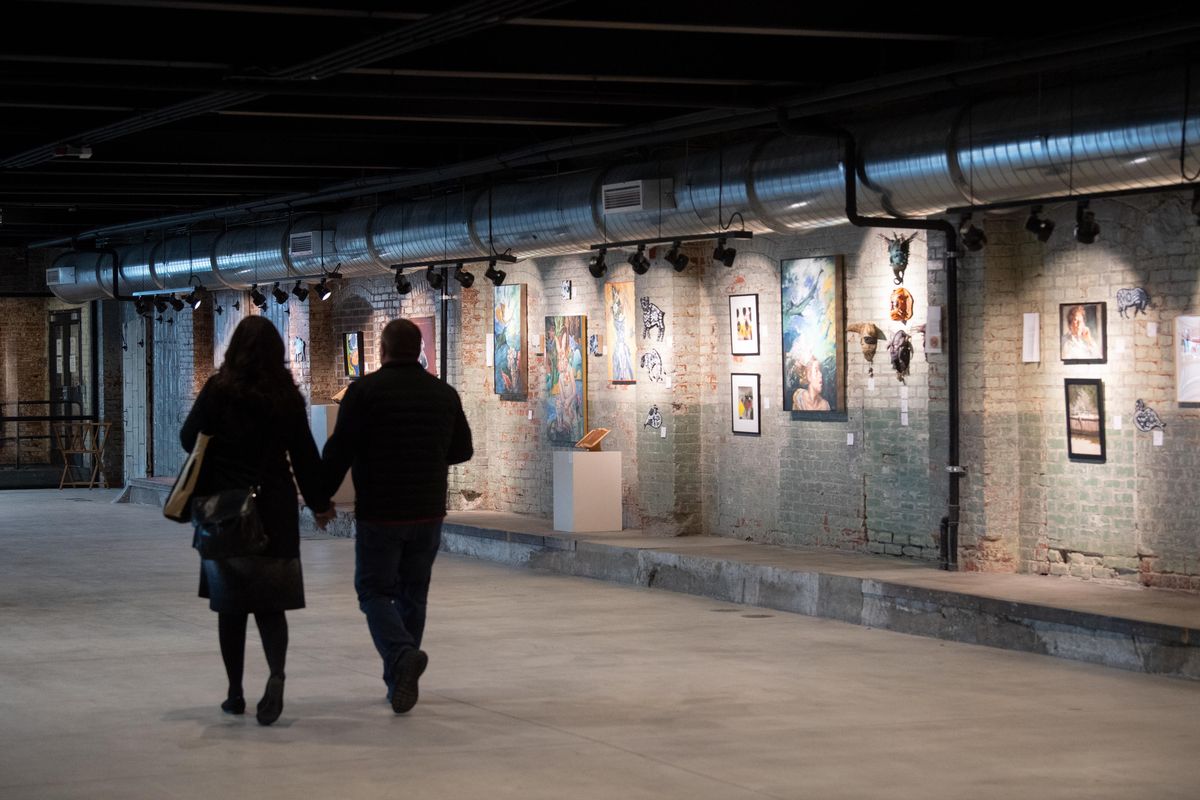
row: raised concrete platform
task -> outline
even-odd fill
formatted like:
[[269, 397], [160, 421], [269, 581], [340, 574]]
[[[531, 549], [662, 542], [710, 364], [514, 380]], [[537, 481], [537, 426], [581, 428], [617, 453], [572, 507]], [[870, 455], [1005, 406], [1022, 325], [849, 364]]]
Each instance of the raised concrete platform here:
[[491, 512], [452, 512], [443, 531], [443, 550], [489, 560], [633, 585], [658, 588], [930, 637], [1049, 655], [1154, 674], [1200, 680], [1200, 595], [1112, 583], [1096, 583], [1048, 576], [947, 572], [915, 562], [870, 555], [768, 545], [718, 537], [653, 538], [634, 530], [604, 533], [572, 534], [554, 532], [549, 520]]

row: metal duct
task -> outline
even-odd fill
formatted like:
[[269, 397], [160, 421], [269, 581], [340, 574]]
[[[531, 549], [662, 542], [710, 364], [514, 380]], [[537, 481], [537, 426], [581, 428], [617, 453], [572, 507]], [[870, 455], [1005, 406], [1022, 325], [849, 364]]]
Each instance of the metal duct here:
[[[489, 221], [495, 250], [528, 257], [577, 253], [598, 242], [714, 233], [738, 211], [749, 230], [778, 233], [845, 222], [841, 154], [835, 141], [797, 136], [779, 136], [673, 161], [625, 165], [534, 182], [504, 185], [478, 195], [458, 195], [349, 212], [323, 222], [335, 231], [335, 258], [323, 260], [347, 276], [383, 274], [392, 263], [488, 256]], [[862, 160], [858, 186], [861, 214], [922, 217], [954, 207], [1174, 185], [1180, 183], [1180, 147], [1185, 107], [1183, 71], [1144, 73], [1088, 86], [1031, 92], [1015, 98], [994, 99], [917, 117], [884, 120], [856, 132]], [[213, 246], [214, 278], [234, 288], [289, 279], [286, 222], [226, 232]], [[676, 209], [602, 214], [601, 187], [604, 183], [671, 178]], [[49, 287], [61, 298], [77, 303], [112, 293], [93, 254], [72, 254], [55, 261], [56, 266], [77, 265], [76, 283]], [[135, 258], [128, 247], [122, 250], [123, 293], [156, 287], [145, 258]], [[1200, 114], [1192, 114], [1186, 124], [1187, 164], [1200, 164]], [[320, 258], [291, 265], [310, 273], [320, 272]], [[176, 269], [168, 242], [160, 272]], [[1189, 107], [1200, 108], [1200, 82], [1196, 82]]]
[[149, 266], [155, 282], [159, 287], [169, 289], [184, 289], [195, 285], [196, 281], [206, 286], [212, 286], [216, 281], [212, 268], [211, 254], [216, 235], [209, 232], [188, 237], [179, 237], [168, 239], [153, 247]]

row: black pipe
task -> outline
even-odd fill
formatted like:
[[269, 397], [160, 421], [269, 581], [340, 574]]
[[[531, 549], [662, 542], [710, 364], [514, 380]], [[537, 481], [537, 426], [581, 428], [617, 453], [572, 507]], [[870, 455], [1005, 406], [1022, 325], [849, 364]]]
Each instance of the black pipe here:
[[448, 341], [447, 322], [448, 318], [447, 297], [444, 284], [445, 280], [445, 275], [443, 270], [443, 286], [437, 289], [440, 295], [441, 329], [440, 354], [440, 377], [448, 383]]
[[948, 508], [946, 517], [945, 534], [940, 543], [942, 567], [948, 570], [958, 570], [957, 546], [960, 511], [960, 479], [964, 474], [960, 465], [959, 365], [957, 273], [958, 237], [956, 228], [945, 220], [926, 220], [860, 216], [857, 209], [857, 181], [859, 166], [855, 141], [850, 134], [844, 133], [844, 169], [847, 220], [859, 227], [910, 229], [944, 233], [946, 245], [946, 351], [948, 363], [948, 459], [946, 468], [948, 476]]

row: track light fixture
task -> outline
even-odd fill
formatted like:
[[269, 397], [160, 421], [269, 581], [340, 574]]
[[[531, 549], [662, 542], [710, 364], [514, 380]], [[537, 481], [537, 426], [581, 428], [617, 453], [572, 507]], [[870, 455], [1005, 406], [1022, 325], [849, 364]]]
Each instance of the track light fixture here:
[[309, 295], [310, 290], [304, 287], [299, 279], [291, 293], [294, 296], [302, 303], [306, 301]]
[[445, 280], [444, 274], [440, 269], [430, 264], [426, 269], [425, 275], [427, 282], [432, 289], [439, 290], [443, 288]]
[[150, 303], [141, 297], [134, 297], [134, 303], [135, 313], [139, 316], [146, 316], [150, 308]]
[[645, 254], [645, 244], [639, 244], [636, 251], [628, 257], [627, 261], [632, 267], [634, 272], [639, 275], [644, 275], [649, 269], [651, 265], [649, 260]]
[[473, 284], [475, 279], [475, 275], [465, 270], [462, 261], [455, 265], [453, 276], [457, 282], [461, 284], [463, 288], [470, 288]]
[[681, 245], [681, 241], [675, 241], [665, 255], [664, 259], [673, 267], [676, 272], [681, 272], [685, 270], [689, 262], [689, 257], [680, 251]]
[[261, 310], [265, 310], [268, 302], [266, 296], [259, 290], [257, 282], [252, 285], [250, 294], [252, 303]]
[[1039, 216], [1043, 209], [1041, 205], [1032, 206], [1030, 214], [1025, 223], [1025, 229], [1036, 236], [1039, 241], [1045, 243], [1051, 236], [1055, 227], [1055, 223], [1048, 219], [1043, 219]]
[[412, 286], [408, 277], [404, 275], [402, 271], [398, 270], [396, 273], [395, 282], [395, 286], [398, 294], [403, 295], [409, 294], [412, 290]]
[[506, 271], [496, 269], [496, 260], [489, 260], [487, 269], [484, 274], [487, 279], [492, 282], [494, 286], [501, 286], [507, 275]]
[[597, 253], [596, 257], [591, 261], [588, 268], [591, 275], [596, 278], [600, 278], [605, 274], [607, 267], [605, 260], [607, 252], [605, 248], [600, 248]]
[[326, 277], [322, 277], [316, 285], [312, 287], [312, 291], [314, 291], [320, 300], [324, 301], [328, 300], [332, 293], [332, 289], [327, 282]]
[[154, 297], [152, 302], [157, 313], [161, 315], [166, 311], [168, 306], [165, 300], [160, 297]]
[[182, 311], [185, 306], [184, 301], [172, 294], [167, 296], [166, 301], [175, 312]]
[[1100, 235], [1100, 227], [1095, 220], [1095, 215], [1088, 206], [1088, 201], [1084, 200], [1078, 204], [1077, 209], [1074, 236], [1077, 242], [1084, 244], [1093, 244]]
[[182, 301], [191, 306], [194, 310], [198, 310], [203, 303], [205, 298], [209, 295], [209, 291], [203, 286], [196, 286], [193, 290], [183, 296]]
[[959, 234], [963, 245], [968, 251], [975, 252], [980, 251], [987, 242], [987, 237], [983, 230], [971, 223], [972, 214], [965, 214], [960, 221], [959, 230]]
[[272, 290], [272, 294], [278, 305], [285, 305], [288, 301], [289, 297], [289, 293], [281, 288], [279, 282], [276, 282]]
[[732, 267], [737, 253], [736, 249], [732, 248], [726, 246], [727, 238], [722, 236], [718, 239], [718, 243], [713, 252], [713, 259], [727, 267]]

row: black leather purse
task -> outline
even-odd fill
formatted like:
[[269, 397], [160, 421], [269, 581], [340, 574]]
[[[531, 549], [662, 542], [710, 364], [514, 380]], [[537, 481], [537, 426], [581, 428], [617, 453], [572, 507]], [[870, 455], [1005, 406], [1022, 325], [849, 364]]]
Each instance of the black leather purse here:
[[195, 528], [193, 546], [203, 559], [218, 559], [261, 554], [266, 549], [268, 541], [256, 504], [257, 486], [249, 489], [236, 489], [224, 490], [212, 495], [192, 498], [192, 522]]

